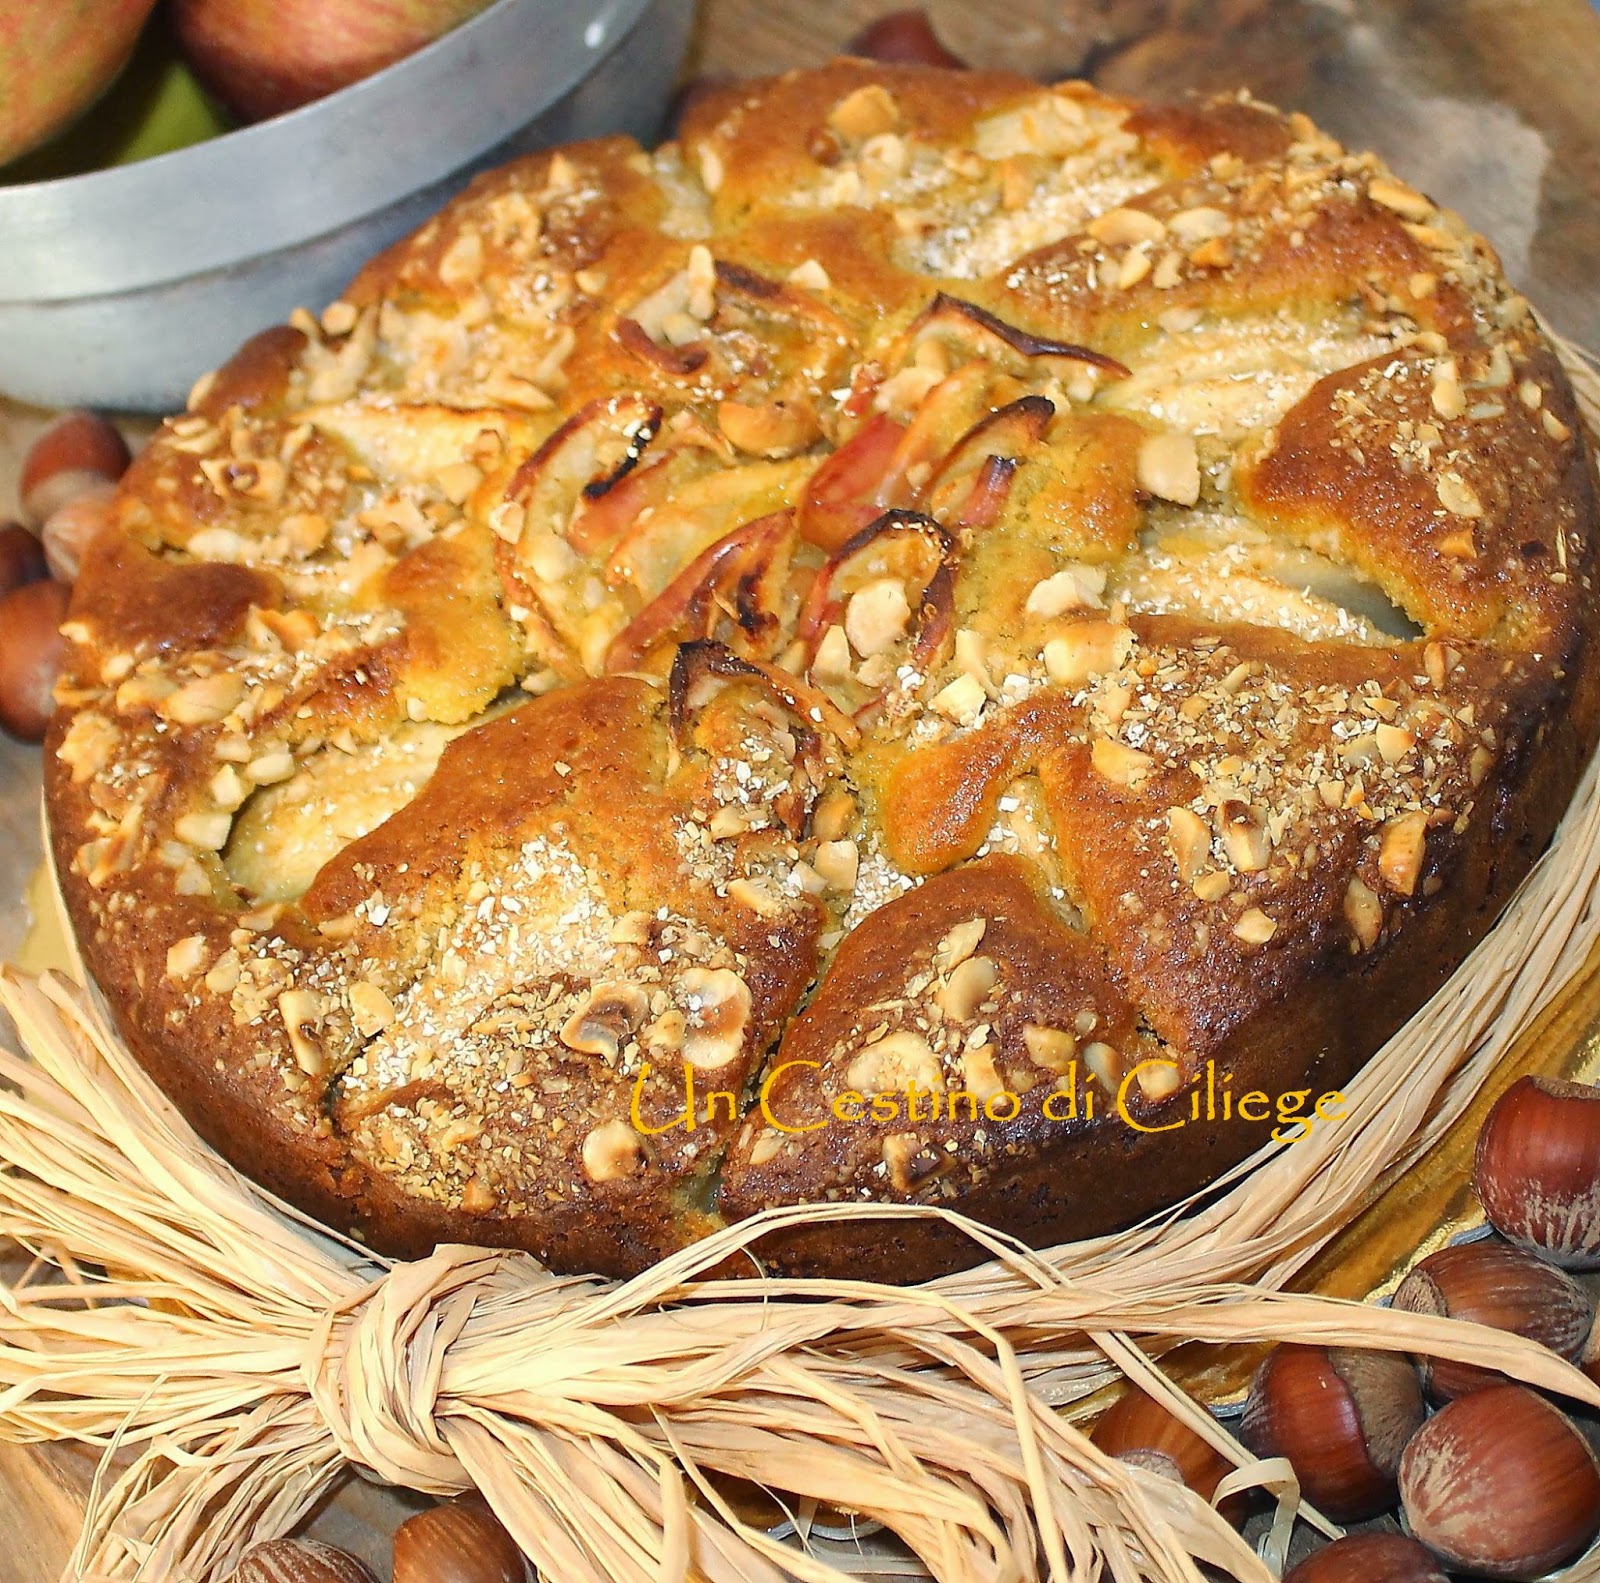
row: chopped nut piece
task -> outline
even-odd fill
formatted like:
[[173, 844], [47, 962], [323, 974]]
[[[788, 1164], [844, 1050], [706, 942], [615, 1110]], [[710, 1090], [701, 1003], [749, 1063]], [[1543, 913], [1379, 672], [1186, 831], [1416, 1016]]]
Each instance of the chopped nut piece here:
[[1160, 1101], [1176, 1093], [1182, 1085], [1182, 1073], [1176, 1062], [1163, 1060], [1146, 1060], [1139, 1065], [1136, 1081], [1144, 1097], [1152, 1101]]
[[245, 694], [245, 683], [243, 677], [231, 672], [219, 672], [212, 675], [195, 679], [169, 694], [160, 705], [161, 715], [179, 725], [196, 726], [214, 723], [223, 719], [239, 704]]
[[899, 1133], [886, 1136], [881, 1146], [881, 1154], [887, 1169], [890, 1183], [898, 1192], [909, 1192], [916, 1182], [913, 1167], [917, 1157], [922, 1151], [921, 1141], [915, 1133]]
[[1255, 873], [1266, 869], [1271, 856], [1271, 844], [1265, 824], [1248, 805], [1237, 799], [1227, 799], [1217, 808], [1215, 817], [1216, 827], [1230, 864], [1238, 873]]
[[320, 1023], [323, 1013], [322, 998], [314, 992], [301, 989], [291, 989], [280, 994], [276, 1002], [286, 1030], [296, 1063], [306, 1075], [314, 1078], [321, 1077], [327, 1069], [325, 1054], [314, 1031]]
[[963, 1051], [960, 1060], [963, 1088], [972, 1094], [980, 1104], [986, 1104], [997, 1096], [1005, 1092], [1005, 1084], [998, 1071], [995, 1060], [996, 1048], [988, 1043]]
[[181, 816], [174, 822], [173, 835], [182, 843], [203, 851], [217, 851], [226, 845], [232, 826], [232, 817], [228, 812], [192, 813]]
[[769, 1127], [763, 1129], [749, 1149], [749, 1160], [751, 1165], [759, 1167], [768, 1163], [777, 1156], [785, 1143], [785, 1133]]
[[581, 1152], [582, 1167], [589, 1179], [597, 1183], [620, 1179], [635, 1174], [644, 1161], [644, 1141], [628, 1121], [622, 1118], [616, 1118], [591, 1129], [585, 1137]]
[[952, 970], [936, 992], [934, 998], [941, 1011], [954, 1022], [965, 1022], [970, 1020], [999, 979], [998, 966], [991, 957], [975, 955], [961, 962]]
[[1115, 1092], [1122, 1078], [1122, 1063], [1120, 1053], [1111, 1045], [1102, 1041], [1095, 1041], [1086, 1046], [1084, 1053], [1085, 1067], [1106, 1092]]
[[971, 675], [962, 675], [950, 683], [931, 699], [929, 707], [959, 725], [970, 725], [978, 718], [988, 698], [981, 683]]
[[891, 131], [900, 123], [899, 110], [890, 93], [879, 84], [869, 84], [850, 93], [834, 105], [826, 119], [833, 130], [848, 139], [862, 140]]
[[1369, 184], [1368, 195], [1376, 203], [1411, 221], [1426, 221], [1433, 212], [1433, 206], [1428, 199], [1411, 188], [1391, 178], [1377, 177]]
[[707, 144], [701, 148], [698, 162], [700, 178], [707, 193], [714, 195], [719, 192], [724, 182], [725, 172], [724, 162], [716, 149]]
[[856, 815], [857, 807], [855, 798], [841, 787], [836, 785], [829, 788], [820, 799], [813, 815], [813, 833], [821, 842], [833, 842], [841, 839], [847, 834]]
[[1277, 932], [1278, 924], [1259, 908], [1252, 907], [1245, 910], [1234, 923], [1232, 930], [1235, 936], [1246, 944], [1263, 945], [1270, 941]]
[[1198, 206], [1181, 211], [1171, 216], [1166, 223], [1168, 230], [1182, 243], [1187, 246], [1226, 236], [1233, 230], [1233, 221], [1225, 212], [1212, 206]]
[[440, 468], [435, 478], [446, 499], [457, 505], [464, 504], [482, 481], [483, 475], [479, 468], [468, 462], [457, 462]]
[[1024, 608], [1028, 614], [1051, 619], [1077, 608], [1102, 609], [1107, 576], [1105, 567], [1070, 566], [1038, 582], [1030, 592]]
[[1347, 887], [1343, 903], [1343, 914], [1363, 950], [1369, 950], [1375, 945], [1383, 927], [1383, 907], [1379, 896], [1358, 877], [1352, 877]]
[[729, 899], [763, 917], [777, 917], [789, 910], [789, 906], [782, 894], [763, 878], [741, 877], [730, 882], [726, 889]]
[[475, 1174], [464, 1186], [461, 1197], [461, 1208], [469, 1214], [483, 1214], [493, 1209], [497, 1202], [497, 1197], [491, 1187], [479, 1176]]
[[701, 1070], [716, 1070], [730, 1063], [743, 1051], [751, 1021], [752, 995], [744, 980], [730, 969], [688, 968], [683, 974], [679, 985], [689, 1001], [684, 1049], [684, 1061]]
[[287, 747], [270, 750], [250, 760], [246, 765], [245, 774], [258, 785], [274, 784], [288, 778], [294, 771], [294, 759]]
[[1229, 894], [1232, 888], [1232, 881], [1228, 873], [1220, 870], [1215, 870], [1203, 874], [1193, 881], [1191, 888], [1198, 899], [1205, 902], [1212, 903], [1219, 901]]
[[888, 651], [902, 638], [909, 624], [911, 609], [901, 582], [897, 579], [883, 578], [868, 584], [853, 595], [846, 608], [844, 626], [846, 635], [856, 653], [866, 657]]
[[632, 983], [608, 983], [595, 985], [579, 1008], [567, 1021], [560, 1032], [561, 1043], [573, 1051], [600, 1056], [608, 1063], [615, 1063], [623, 1044], [643, 1023], [649, 1012], [649, 997], [643, 989]]
[[1414, 892], [1425, 852], [1427, 815], [1419, 811], [1398, 816], [1384, 823], [1379, 852], [1379, 871], [1386, 884], [1394, 891], [1409, 896]]
[[824, 266], [815, 259], [807, 259], [790, 271], [788, 278], [789, 284], [806, 290], [825, 291], [831, 288], [831, 280]]
[[1448, 471], [1441, 474], [1437, 480], [1436, 491], [1439, 500], [1446, 510], [1457, 516], [1475, 518], [1483, 515], [1483, 507], [1481, 501], [1474, 489], [1457, 473]]
[[1168, 809], [1168, 843], [1181, 883], [1191, 886], [1211, 857], [1210, 832], [1203, 820], [1188, 807], [1175, 806]]
[[859, 851], [854, 841], [848, 839], [820, 842], [813, 857], [814, 868], [832, 890], [847, 894], [852, 893], [856, 886], [859, 867]]
[[1193, 436], [1172, 432], [1150, 434], [1142, 443], [1138, 454], [1136, 471], [1139, 485], [1149, 494], [1181, 505], [1192, 506], [1198, 502], [1200, 493], [1200, 476], [1197, 450]]
[[1445, 420], [1454, 420], [1460, 418], [1466, 410], [1466, 399], [1459, 380], [1455, 359], [1445, 359], [1438, 364], [1435, 370], [1430, 400], [1434, 411]]
[[1076, 1053], [1078, 1041], [1074, 1035], [1063, 1030], [1030, 1023], [1023, 1027], [1024, 1044], [1031, 1060], [1045, 1070], [1057, 1075], [1064, 1075], [1071, 1071], [1071, 1064]]
[[200, 933], [181, 939], [168, 948], [166, 959], [166, 976], [176, 980], [192, 978], [205, 967], [209, 953], [206, 937]]
[[869, 1094], [904, 1091], [912, 1084], [926, 1091], [943, 1091], [944, 1083], [941, 1063], [924, 1037], [908, 1028], [890, 1032], [875, 1043], [865, 1047], [853, 1058], [845, 1074], [847, 1087]]
[[1121, 207], [1106, 212], [1090, 220], [1086, 228], [1089, 235], [1106, 246], [1125, 246], [1143, 242], [1159, 242], [1166, 234], [1167, 226], [1160, 218], [1146, 212], [1125, 207]]
[[1100, 737], [1095, 739], [1091, 748], [1091, 761], [1095, 771], [1110, 783], [1133, 790], [1138, 789], [1148, 777], [1154, 766], [1154, 761], [1149, 755], [1130, 747], [1114, 738]]
[[1123, 625], [1103, 620], [1086, 620], [1072, 623], [1044, 645], [1042, 656], [1047, 673], [1052, 681], [1075, 690], [1098, 676], [1118, 669], [1127, 663], [1135, 649], [1132, 630]]
[[376, 984], [368, 980], [359, 980], [352, 984], [347, 992], [353, 1023], [357, 1033], [364, 1037], [373, 1037], [392, 1024], [397, 1013], [388, 995]]
[[849, 642], [842, 626], [832, 625], [826, 629], [818, 645], [811, 667], [811, 674], [817, 679], [824, 682], [843, 680], [851, 675], [852, 659]]
[[1386, 764], [1394, 765], [1402, 761], [1415, 745], [1415, 738], [1409, 730], [1387, 723], [1381, 723], [1376, 727], [1375, 738], [1380, 755]]
[[936, 945], [933, 957], [934, 966], [941, 974], [947, 974], [973, 954], [981, 942], [987, 927], [987, 919], [975, 916], [951, 928]]

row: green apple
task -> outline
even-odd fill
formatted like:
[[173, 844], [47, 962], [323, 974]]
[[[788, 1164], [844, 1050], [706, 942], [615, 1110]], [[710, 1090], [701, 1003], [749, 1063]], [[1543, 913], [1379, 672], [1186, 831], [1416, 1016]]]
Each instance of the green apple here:
[[181, 44], [201, 80], [227, 105], [246, 120], [259, 120], [288, 111], [357, 81], [401, 59], [485, 9], [493, 0], [173, 0], [173, 20]]
[[156, 0], [8, 0], [0, 6], [0, 166], [47, 140], [84, 111], [107, 88], [126, 62]]

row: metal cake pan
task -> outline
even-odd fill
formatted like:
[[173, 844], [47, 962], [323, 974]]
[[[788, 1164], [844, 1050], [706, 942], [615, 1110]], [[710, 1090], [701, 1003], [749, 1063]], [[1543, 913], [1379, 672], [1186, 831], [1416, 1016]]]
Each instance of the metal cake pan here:
[[419, 224], [477, 171], [533, 148], [620, 130], [648, 139], [658, 131], [692, 22], [692, 0], [501, 0], [456, 31], [373, 77], [285, 116], [136, 164], [0, 190], [0, 392], [44, 406], [87, 405], [157, 413], [179, 407], [196, 377], [225, 359], [245, 337], [303, 305], [315, 310], [332, 300], [367, 259]]

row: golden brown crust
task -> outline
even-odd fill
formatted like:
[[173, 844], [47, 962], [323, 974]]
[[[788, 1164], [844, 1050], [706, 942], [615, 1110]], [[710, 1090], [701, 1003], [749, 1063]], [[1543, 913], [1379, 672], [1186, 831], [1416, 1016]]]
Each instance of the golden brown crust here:
[[[1279, 1125], [1278, 1099], [1336, 1090], [1462, 959], [1550, 837], [1596, 735], [1591, 454], [1563, 371], [1482, 241], [1366, 157], [1252, 101], [1139, 108], [1074, 85], [849, 62], [710, 95], [656, 155], [612, 138], [496, 170], [362, 273], [340, 304], [253, 339], [139, 457], [119, 496], [120, 527], [79, 582], [47, 784], [56, 860], [87, 957], [138, 1056], [216, 1146], [287, 1198], [398, 1253], [446, 1239], [524, 1246], [564, 1269], [632, 1272], [729, 1217], [810, 1199], [944, 1204], [1036, 1242], [1100, 1233], [1200, 1189]], [[792, 1269], [914, 1279], [974, 1256], [957, 1233], [900, 1220], [866, 1232], [785, 1233], [761, 1253]], [[1198, 1115], [1256, 1089], [1246, 1122]]]

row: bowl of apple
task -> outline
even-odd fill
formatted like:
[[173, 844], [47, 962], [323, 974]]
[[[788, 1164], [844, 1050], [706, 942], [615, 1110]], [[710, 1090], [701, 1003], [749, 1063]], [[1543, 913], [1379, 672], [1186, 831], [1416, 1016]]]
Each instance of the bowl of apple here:
[[[646, 139], [658, 131], [689, 34], [693, 0], [174, 0], [150, 22], [155, 0], [16, 0], [0, 17], [0, 393], [39, 404], [165, 411], [181, 405], [191, 383], [252, 333], [300, 306], [319, 311], [371, 255], [416, 226], [479, 170], [539, 146], [624, 130]], [[135, 128], [106, 133], [116, 116], [105, 84], [160, 30], [182, 50], [177, 64], [162, 54]], [[76, 125], [39, 150], [43, 135], [76, 115]]]

